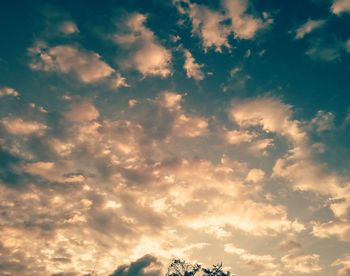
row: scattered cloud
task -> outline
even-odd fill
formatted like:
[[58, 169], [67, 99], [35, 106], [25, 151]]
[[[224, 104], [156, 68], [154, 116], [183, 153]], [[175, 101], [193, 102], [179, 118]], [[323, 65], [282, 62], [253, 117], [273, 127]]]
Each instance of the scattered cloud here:
[[314, 235], [319, 238], [331, 238], [329, 237], [335, 236], [339, 239], [345, 241], [350, 241], [350, 222], [335, 222], [331, 221], [329, 222], [320, 224], [316, 222], [313, 226], [313, 232], [312, 230], [313, 235]]
[[126, 50], [128, 57], [125, 61], [122, 57], [119, 62], [121, 66], [127, 69], [135, 69], [145, 76], [158, 76], [164, 78], [169, 76], [172, 74], [171, 63], [172, 56], [170, 51], [159, 43], [153, 31], [150, 30], [146, 25], [147, 17], [140, 13], [134, 13], [129, 15], [123, 24], [120, 21], [118, 30], [124, 30], [119, 32], [113, 36], [113, 40], [119, 45]]
[[248, 252], [244, 249], [236, 247], [232, 244], [225, 244], [224, 247], [224, 251], [230, 254], [238, 255], [242, 262], [253, 271], [268, 270], [272, 270], [277, 268], [278, 267], [275, 263], [275, 258], [274, 258], [270, 255], [258, 255], [252, 254]]
[[85, 101], [80, 101], [82, 102], [73, 103], [70, 107], [69, 111], [65, 113], [65, 118], [70, 121], [77, 122], [91, 121], [97, 119], [99, 116], [99, 112], [96, 108], [91, 102]]
[[305, 138], [305, 133], [300, 128], [298, 122], [290, 118], [292, 114], [291, 106], [284, 104], [278, 99], [266, 97], [267, 98], [260, 98], [235, 102], [232, 102], [232, 106], [229, 112], [230, 118], [234, 121], [241, 127], [245, 128], [253, 126], [261, 126], [264, 131], [271, 132], [275, 132], [285, 136], [292, 141], [298, 143], [302, 143]]
[[301, 39], [305, 37], [305, 35], [309, 34], [314, 31], [320, 28], [324, 25], [326, 21], [324, 20], [318, 20], [308, 19], [307, 22], [298, 27], [296, 31], [295, 38], [296, 39]]
[[203, 66], [203, 65], [196, 63], [196, 62], [191, 53], [191, 52], [186, 49], [184, 53], [185, 53], [185, 61], [184, 68], [186, 72], [186, 74], [188, 78], [192, 78], [196, 80], [202, 80], [204, 79], [204, 75], [201, 69]]
[[310, 273], [317, 272], [322, 270], [322, 268], [319, 264], [320, 259], [320, 255], [316, 254], [309, 255], [293, 254], [288, 254], [281, 258], [282, 263], [284, 264], [287, 269], [293, 272], [309, 274]]
[[8, 87], [4, 87], [0, 88], [0, 98], [2, 97], [9, 96], [14, 97], [18, 97], [20, 95], [19, 92], [18, 93], [15, 89]]
[[342, 53], [343, 47], [340, 42], [328, 43], [327, 43], [320, 41], [315, 40], [311, 45], [305, 54], [311, 58], [311, 59], [316, 60], [328, 62], [332, 62], [337, 61], [340, 59]]
[[196, 4], [189, 4], [189, 8], [188, 15], [191, 20], [192, 24], [192, 32], [197, 35], [201, 38], [204, 50], [206, 51], [213, 46], [216, 52], [222, 52], [223, 47], [230, 48], [231, 46], [229, 45], [228, 38], [230, 31], [229, 27], [224, 24], [225, 18], [220, 12], [216, 12], [211, 10], [205, 6], [200, 5]]
[[339, 15], [343, 14], [341, 13], [346, 13], [350, 12], [350, 2], [347, 0], [334, 0], [332, 5], [331, 6], [331, 10], [334, 14]]
[[231, 29], [236, 39], [253, 39], [258, 31], [262, 29], [271, 23], [273, 23], [271, 19], [264, 20], [260, 18], [251, 15], [247, 15], [248, 4], [248, 0], [224, 0], [224, 6], [228, 15], [231, 20]]
[[248, 174], [246, 178], [246, 181], [251, 181], [249, 182], [257, 183], [263, 180], [265, 176], [265, 172], [263, 170], [257, 169], [251, 169]]
[[59, 31], [66, 35], [69, 35], [80, 32], [76, 24], [72, 21], [63, 21], [59, 26]]
[[48, 127], [44, 124], [40, 122], [35, 121], [23, 120], [22, 118], [16, 117], [5, 117], [0, 120], [2, 125], [8, 133], [15, 135], [24, 136], [35, 135], [39, 135], [39, 136], [43, 134], [47, 128]]
[[316, 115], [311, 121], [311, 126], [314, 126], [317, 132], [321, 132], [325, 131], [330, 130], [334, 127], [334, 121], [335, 117], [333, 113], [329, 112], [324, 112], [326, 111], [319, 110]]
[[[313, 5], [305, 5], [305, 12], [315, 5], [340, 16], [331, 20], [316, 19], [319, 15], [311, 12], [307, 21], [296, 19], [292, 36], [285, 35], [290, 29], [279, 21], [289, 20], [291, 10], [281, 1], [273, 5], [249, 0], [225, 0], [217, 1], [171, 0], [174, 5], [151, 1], [145, 10], [132, 4], [124, 7], [115, 1], [103, 9], [94, 9], [88, 4], [61, 5], [41, 4], [25, 11], [29, 18], [40, 17], [34, 27], [29, 25], [16, 31], [34, 34], [34, 44], [19, 45], [14, 36], [7, 36], [5, 56], [0, 59], [1, 75], [9, 86], [0, 87], [0, 270], [7, 275], [106, 275], [132, 275], [159, 276], [164, 274], [164, 266], [173, 258], [216, 263], [212, 256], [224, 250], [224, 265], [242, 273], [264, 276], [280, 276], [286, 274], [313, 274], [350, 275], [349, 255], [342, 255], [350, 239], [350, 191], [346, 154], [350, 115], [346, 113], [346, 81], [334, 86], [334, 81], [343, 79], [350, 46], [350, 40], [340, 35], [343, 31], [342, 24], [349, 9], [344, 1], [334, 0], [328, 5], [325, 1], [313, 0]], [[277, 47], [308, 37], [308, 47], [282, 47], [288, 57], [283, 63], [275, 63], [273, 52]], [[320, 74], [318, 89], [319, 97], [305, 96], [295, 85], [302, 83], [308, 88], [314, 84], [316, 73]], [[329, 67], [307, 60], [302, 69], [298, 64], [306, 51], [311, 60], [334, 61], [331, 73], [323, 71]], [[17, 49], [27, 49], [30, 71], [23, 72], [23, 58], [18, 58]], [[338, 243], [336, 250], [321, 250], [331, 241]], [[273, 37], [279, 37], [278, 45], [264, 32], [271, 27]], [[124, 88], [128, 87], [128, 93], [107, 93]], [[79, 16], [79, 11], [88, 11], [89, 19]], [[335, 90], [329, 95], [325, 81]], [[286, 76], [286, 68], [295, 74]], [[326, 24], [330, 34], [326, 34], [323, 29]], [[278, 13], [274, 27], [272, 17]], [[337, 120], [344, 120], [340, 128]]]
[[223, 48], [229, 49], [232, 47], [229, 42], [229, 37], [232, 33], [236, 39], [253, 39], [258, 31], [272, 23], [272, 19], [268, 18], [267, 14], [262, 18], [247, 14], [248, 8], [248, 1], [236, 0], [226, 0], [222, 1], [222, 6], [219, 11], [215, 11], [204, 5], [179, 0], [174, 2], [177, 7], [179, 12], [186, 15], [190, 18], [192, 25], [192, 33], [200, 37], [201, 38], [204, 52], [213, 47], [216, 52], [222, 52]]
[[32, 60], [30, 64], [30, 68], [37, 71], [38, 70], [48, 72], [53, 72], [67, 74], [73, 73], [81, 82], [88, 84], [98, 82], [108, 77], [112, 76], [115, 70], [102, 60], [100, 55], [90, 51], [84, 50], [79, 47], [72, 45], [61, 45], [50, 47], [42, 42], [37, 42], [36, 45], [28, 50]]
[[302, 248], [301, 244], [293, 237], [289, 237], [286, 239], [281, 241], [278, 246], [280, 250], [290, 252], [288, 251], [293, 251], [298, 250]]
[[337, 271], [337, 275], [340, 276], [349, 276], [350, 274], [350, 255], [347, 255], [341, 258], [336, 259], [332, 264], [332, 266], [336, 266], [336, 267], [340, 266], [341, 268]]
[[251, 142], [257, 135], [253, 133], [246, 131], [233, 130], [231, 131], [225, 131], [223, 135], [224, 135], [224, 139], [225, 139], [227, 143], [232, 144], [238, 144], [246, 142]]

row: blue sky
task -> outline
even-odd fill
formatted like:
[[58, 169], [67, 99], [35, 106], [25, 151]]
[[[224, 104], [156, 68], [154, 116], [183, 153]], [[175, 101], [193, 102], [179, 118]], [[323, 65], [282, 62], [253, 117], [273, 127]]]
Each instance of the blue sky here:
[[172, 258], [177, 257], [207, 265], [223, 262], [225, 268], [238, 275], [252, 276], [305, 275], [350, 275], [350, 222], [349, 218], [350, 198], [349, 151], [350, 119], [349, 75], [350, 67], [350, 0], [266, 1], [240, 0], [198, 1], [190, 0], [106, 1], [26, 1], [2, 4], [0, 11], [0, 156], [0, 234], [0, 269], [4, 275], [82, 275], [95, 271], [102, 275], [162, 275]]

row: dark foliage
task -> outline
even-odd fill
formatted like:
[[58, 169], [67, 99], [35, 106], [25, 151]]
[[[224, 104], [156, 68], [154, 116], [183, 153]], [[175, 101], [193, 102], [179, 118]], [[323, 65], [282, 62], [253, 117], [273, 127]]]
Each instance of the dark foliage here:
[[215, 265], [214, 264], [212, 268], [204, 268], [199, 264], [191, 264], [186, 262], [186, 261], [179, 259], [175, 259], [169, 266], [167, 271], [166, 276], [192, 276], [196, 275], [209, 276], [235, 276], [227, 272], [223, 271], [222, 264]]

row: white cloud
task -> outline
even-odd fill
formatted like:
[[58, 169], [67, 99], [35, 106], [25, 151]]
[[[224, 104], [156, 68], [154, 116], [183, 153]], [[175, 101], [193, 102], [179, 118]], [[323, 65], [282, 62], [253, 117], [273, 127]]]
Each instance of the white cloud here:
[[317, 29], [321, 28], [325, 23], [327, 21], [323, 20], [316, 20], [308, 19], [306, 23], [297, 28], [295, 36], [295, 39], [300, 39], [304, 38], [304, 36], [312, 32]]
[[274, 270], [276, 271], [269, 271], [263, 272], [258, 274], [258, 276], [278, 276], [283, 275], [283, 272], [279, 270]]
[[65, 117], [67, 120], [75, 122], [90, 121], [97, 119], [99, 117], [99, 113], [95, 106], [90, 102], [88, 101], [80, 101], [82, 102], [78, 102], [71, 105], [69, 111], [65, 112]]
[[259, 169], [251, 169], [248, 174], [246, 178], [246, 181], [250, 181], [254, 183], [257, 183], [263, 180], [265, 176], [265, 172]]
[[15, 89], [8, 87], [0, 87], [0, 98], [2, 97], [9, 96], [16, 97], [20, 95]]
[[197, 137], [202, 135], [207, 132], [208, 123], [207, 123], [206, 119], [198, 116], [191, 116], [184, 114], [180, 114], [175, 118], [174, 127], [175, 134], [180, 136], [189, 137]]
[[131, 86], [127, 83], [127, 82], [125, 77], [122, 77], [120, 73], [116, 73], [111, 80], [111, 84], [112, 88], [129, 87]]
[[293, 272], [309, 274], [310, 273], [317, 272], [322, 270], [322, 268], [319, 264], [320, 259], [320, 255], [316, 254], [309, 255], [293, 254], [288, 254], [281, 258], [282, 263], [284, 264], [287, 269]]
[[233, 130], [231, 131], [226, 131], [223, 133], [225, 141], [230, 144], [238, 144], [246, 142], [251, 142], [257, 135], [248, 131], [245, 131]]
[[334, 121], [335, 117], [333, 113], [329, 112], [324, 112], [326, 111], [319, 110], [316, 115], [311, 121], [311, 126], [315, 126], [317, 132], [322, 132], [327, 130], [331, 130], [334, 126]]
[[223, 48], [231, 48], [228, 39], [232, 32], [236, 39], [253, 39], [258, 31], [270, 24], [272, 20], [267, 18], [266, 13], [263, 19], [247, 14], [248, 6], [248, 1], [244, 0], [222, 0], [223, 8], [218, 11], [214, 11], [205, 6], [183, 0], [178, 1], [174, 1], [180, 13], [188, 15], [192, 24], [192, 33], [198, 35], [201, 39], [204, 50], [206, 51], [210, 48], [214, 48], [216, 52], [222, 52]]
[[344, 241], [350, 241], [350, 222], [335, 222], [331, 221], [326, 223], [321, 224], [315, 223], [313, 226], [313, 232], [312, 230], [313, 235], [319, 238], [329, 238], [333, 236], [335, 236]]
[[47, 128], [48, 127], [44, 124], [36, 121], [23, 120], [22, 118], [16, 117], [3, 117], [0, 122], [7, 131], [8, 132], [15, 135], [25, 136], [34, 135], [39, 135], [39, 136], [43, 134]]
[[38, 42], [35, 46], [29, 49], [32, 59], [30, 66], [32, 70], [39, 70], [47, 72], [54, 72], [67, 74], [72, 73], [83, 83], [95, 83], [107, 78], [113, 74], [115, 70], [102, 60], [99, 54], [81, 49], [76, 46], [70, 45], [61, 45], [52, 47], [48, 47], [45, 43]]
[[23, 166], [23, 170], [28, 173], [30, 174], [39, 176], [49, 181], [64, 183], [82, 183], [85, 179], [84, 175], [73, 173], [75, 174], [67, 174], [67, 173], [64, 168], [57, 165], [56, 163], [52, 162], [44, 162], [40, 161], [38, 162], [30, 163]]
[[48, 143], [53, 150], [53, 151], [62, 156], [67, 156], [71, 153], [73, 148], [74, 148], [74, 144], [69, 142], [63, 141], [56, 138], [53, 138], [49, 140]]
[[341, 258], [336, 259], [332, 264], [332, 266], [341, 266], [341, 268], [337, 271], [337, 275], [340, 276], [349, 276], [350, 274], [350, 255], [347, 255]]
[[201, 5], [194, 4], [190, 4], [188, 14], [191, 20], [192, 24], [192, 32], [197, 35], [201, 37], [204, 50], [207, 50], [213, 46], [217, 52], [221, 52], [223, 47], [230, 48], [228, 41], [228, 37], [230, 33], [230, 29], [222, 22], [226, 19], [221, 13], [213, 11], [206, 7]]
[[59, 26], [59, 31], [66, 35], [68, 35], [79, 32], [79, 30], [77, 26], [74, 22], [70, 21], [63, 21]]
[[299, 127], [299, 123], [291, 119], [292, 112], [290, 105], [283, 104], [280, 100], [272, 98], [257, 98], [233, 103], [229, 112], [231, 119], [235, 121], [240, 127], [261, 126], [265, 132], [275, 132], [288, 137], [292, 141], [295, 143], [301, 143], [306, 139], [305, 134]]
[[280, 250], [287, 251], [287, 252], [294, 251], [301, 249], [302, 246], [301, 245], [294, 237], [289, 237], [286, 239], [281, 241], [278, 246]]
[[266, 155], [268, 154], [268, 148], [273, 146], [273, 139], [261, 139], [254, 141], [249, 147], [249, 151], [254, 154], [257, 155], [261, 154]]
[[350, 12], [350, 1], [348, 0], [334, 0], [332, 6], [331, 5], [331, 10], [334, 14], [339, 15], [343, 14], [341, 13], [346, 13]]
[[163, 91], [157, 98], [157, 102], [162, 106], [168, 109], [173, 110], [180, 110], [181, 108], [181, 104], [183, 96], [183, 95], [176, 92], [170, 91]]
[[185, 53], [185, 61], [184, 68], [186, 72], [187, 77], [189, 78], [193, 78], [196, 80], [202, 80], [204, 79], [204, 75], [201, 69], [204, 66], [201, 64], [197, 64], [190, 51], [186, 49], [184, 53]]
[[224, 0], [224, 5], [228, 14], [229, 18], [231, 19], [232, 25], [231, 27], [235, 37], [238, 39], [251, 39], [255, 36], [258, 31], [266, 26], [271, 23], [271, 20], [267, 20], [265, 23], [262, 19], [246, 14], [248, 6], [248, 0]]
[[215, 226], [218, 228], [224, 228], [225, 226], [229, 226], [238, 229], [256, 236], [265, 236], [267, 235], [272, 236], [287, 231], [296, 232], [300, 232], [304, 230], [304, 226], [297, 221], [290, 221], [288, 218], [287, 212], [284, 206], [280, 205], [274, 205], [254, 202], [250, 200], [240, 200], [239, 206], [234, 203], [222, 202], [216, 207], [226, 211], [221, 211], [219, 210], [212, 214], [209, 214], [204, 217], [193, 219], [189, 222], [189, 226], [195, 229], [202, 229], [211, 226]]
[[[257, 98], [234, 103], [229, 111], [230, 116], [240, 127], [247, 128], [255, 126], [261, 126], [264, 131], [277, 133], [287, 138], [291, 147], [286, 155], [276, 160], [273, 170], [273, 176], [277, 176], [285, 178], [292, 186], [294, 190], [311, 191], [319, 194], [337, 197], [343, 197], [348, 194], [348, 189], [336, 173], [328, 171], [325, 164], [314, 161], [312, 157], [312, 146], [309, 145], [308, 137], [300, 122], [292, 118], [293, 113], [291, 107], [274, 98]], [[331, 210], [339, 217], [344, 217], [350, 205], [350, 198], [345, 198], [344, 202], [331, 205]], [[322, 130], [326, 126], [322, 123]]]
[[119, 33], [113, 36], [115, 42], [126, 49], [130, 50], [130, 58], [123, 60], [122, 57], [119, 61], [123, 67], [135, 69], [145, 76], [159, 76], [164, 78], [172, 74], [171, 67], [171, 61], [172, 57], [170, 52], [158, 42], [153, 32], [148, 28], [145, 25], [147, 18], [145, 15], [138, 13], [134, 13], [129, 16], [124, 24], [125, 25], [120, 24], [121, 28], [126, 30], [124, 33]]
[[243, 263], [251, 269], [256, 271], [257, 270], [269, 270], [276, 269], [278, 265], [274, 264], [275, 258], [270, 255], [258, 255], [252, 254], [248, 252], [244, 249], [236, 247], [232, 244], [225, 244], [224, 247], [224, 251], [230, 254], [238, 255], [239, 257], [243, 262]]

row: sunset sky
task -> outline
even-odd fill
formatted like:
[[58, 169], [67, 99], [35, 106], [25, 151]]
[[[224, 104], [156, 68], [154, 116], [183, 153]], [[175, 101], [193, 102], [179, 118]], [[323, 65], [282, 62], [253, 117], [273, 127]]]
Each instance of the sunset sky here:
[[164, 0], [24, 1], [1, 1], [0, 7], [0, 276], [64, 276], [89, 275], [94, 271], [101, 275], [126, 276], [160, 276], [174, 257], [208, 266], [222, 262], [225, 269], [239, 276], [350, 276], [350, 0]]

